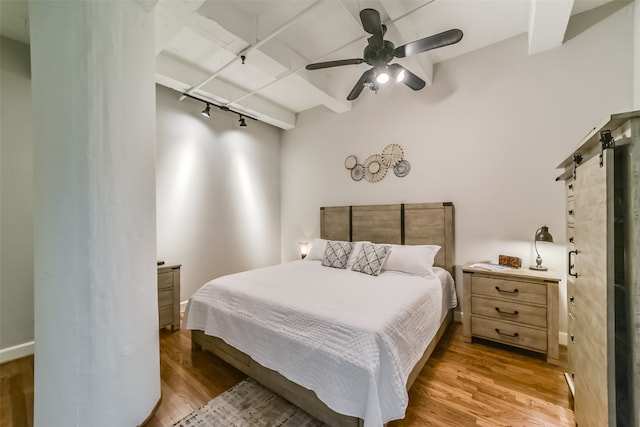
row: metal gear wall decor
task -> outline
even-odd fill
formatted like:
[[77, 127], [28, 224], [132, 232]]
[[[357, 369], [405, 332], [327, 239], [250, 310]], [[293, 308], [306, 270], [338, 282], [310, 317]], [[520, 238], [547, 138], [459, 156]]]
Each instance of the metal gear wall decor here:
[[404, 149], [398, 144], [388, 144], [380, 154], [373, 154], [367, 157], [363, 163], [358, 163], [356, 156], [352, 154], [346, 157], [345, 162], [345, 167], [350, 173], [351, 178], [356, 181], [364, 180], [371, 183], [379, 182], [386, 176], [389, 169], [393, 170], [394, 174], [399, 178], [406, 177], [409, 173], [411, 168], [409, 162], [404, 157]]

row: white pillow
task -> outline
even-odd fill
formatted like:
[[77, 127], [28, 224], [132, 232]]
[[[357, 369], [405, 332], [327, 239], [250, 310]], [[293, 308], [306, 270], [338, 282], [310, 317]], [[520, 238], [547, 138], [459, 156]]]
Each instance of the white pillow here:
[[308, 254], [305, 258], [305, 260], [319, 260], [321, 261], [324, 257], [325, 252], [326, 248], [327, 240], [323, 239], [316, 238], [313, 242], [310, 250]]
[[354, 247], [347, 264], [347, 269], [351, 269], [356, 260], [360, 254], [360, 252], [362, 248], [363, 243], [372, 243], [368, 241], [358, 241], [357, 243], [356, 241]]
[[386, 260], [382, 268], [384, 270], [397, 271], [429, 278], [435, 277], [433, 270], [434, 259], [441, 247], [436, 245], [391, 245], [391, 251]]

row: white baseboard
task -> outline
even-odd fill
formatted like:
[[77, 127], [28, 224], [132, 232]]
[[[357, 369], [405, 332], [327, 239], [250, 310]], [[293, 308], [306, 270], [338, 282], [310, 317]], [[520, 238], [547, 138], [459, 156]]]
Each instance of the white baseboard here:
[[562, 345], [567, 346], [568, 344], [568, 336], [567, 332], [559, 332], [559, 344]]
[[189, 300], [185, 300], [180, 303], [180, 312], [183, 313], [185, 312], [188, 301]]
[[3, 363], [17, 359], [34, 354], [34, 341], [33, 341], [11, 347], [0, 349], [0, 363]]

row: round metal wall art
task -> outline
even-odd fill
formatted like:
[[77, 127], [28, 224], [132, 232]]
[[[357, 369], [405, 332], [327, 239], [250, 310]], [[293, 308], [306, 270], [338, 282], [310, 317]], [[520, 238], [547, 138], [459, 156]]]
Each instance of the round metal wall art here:
[[356, 165], [357, 164], [357, 160], [356, 156], [352, 155], [349, 155], [345, 160], [345, 168], [349, 170], [353, 169]]
[[408, 161], [404, 159], [404, 149], [398, 144], [388, 144], [383, 150], [381, 154], [374, 154], [369, 156], [362, 164], [358, 163], [356, 155], [350, 155], [345, 158], [344, 165], [346, 169], [350, 171], [351, 178], [356, 181], [360, 181], [364, 178], [367, 182], [374, 183], [379, 182], [386, 176], [389, 169], [393, 169], [394, 174], [398, 177], [402, 178], [409, 174], [411, 167]]
[[365, 174], [365, 170], [364, 166], [360, 164], [356, 164], [351, 170], [351, 178], [356, 181], [359, 181], [363, 179]]
[[404, 154], [403, 150], [401, 146], [397, 144], [389, 144], [383, 149], [382, 156], [382, 161], [385, 166], [389, 167], [393, 167], [397, 165], [404, 158]]
[[382, 163], [382, 156], [378, 154], [375, 154], [368, 157], [365, 161], [363, 165], [364, 169], [364, 177], [366, 181], [373, 183], [378, 182], [383, 179], [386, 175], [387, 171], [387, 167]]
[[406, 160], [401, 160], [393, 169], [395, 175], [400, 178], [405, 177], [409, 174], [411, 168], [410, 163]]

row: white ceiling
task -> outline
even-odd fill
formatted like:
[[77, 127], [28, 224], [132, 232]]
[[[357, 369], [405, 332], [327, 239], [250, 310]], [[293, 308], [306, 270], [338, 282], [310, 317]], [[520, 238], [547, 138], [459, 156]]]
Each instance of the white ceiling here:
[[[347, 102], [346, 97], [362, 73], [370, 67], [366, 63], [312, 71], [303, 68], [311, 62], [362, 57], [368, 35], [362, 28], [358, 13], [365, 7], [377, 9], [388, 28], [385, 38], [397, 46], [453, 28], [464, 31], [464, 38], [457, 44], [394, 61], [400, 63], [426, 81], [428, 86], [438, 82], [432, 80], [434, 64], [487, 46], [523, 33], [528, 33], [530, 55], [562, 45], [569, 17], [601, 5], [612, 0], [158, 0], [154, 9], [156, 17], [156, 79], [158, 83], [231, 108], [283, 129], [294, 128], [297, 113], [321, 105], [338, 114], [357, 107], [358, 100]], [[27, 0], [0, 0], [0, 33], [10, 38], [29, 43]], [[379, 90], [411, 90], [405, 86], [388, 83]], [[359, 99], [373, 95], [372, 91], [364, 90]]]

